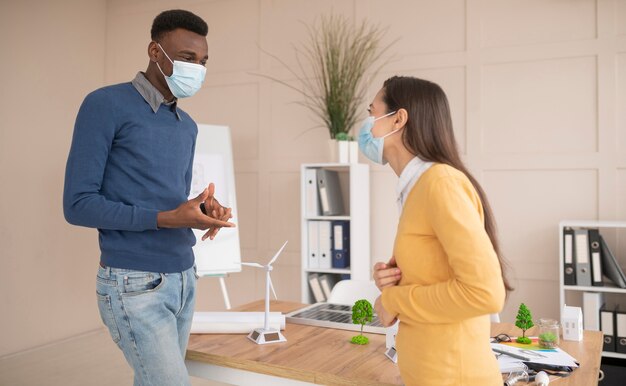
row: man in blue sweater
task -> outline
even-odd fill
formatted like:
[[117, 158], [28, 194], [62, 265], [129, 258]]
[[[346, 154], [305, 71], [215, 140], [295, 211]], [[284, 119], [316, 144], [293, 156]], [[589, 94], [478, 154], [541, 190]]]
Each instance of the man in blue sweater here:
[[159, 14], [153, 22], [148, 50], [149, 64], [145, 73], [139, 72], [131, 82], [101, 88], [86, 96], [77, 116], [72, 143], [67, 163], [63, 203], [65, 216], [69, 223], [98, 229], [101, 253], [96, 289], [100, 314], [112, 337], [134, 370], [135, 385], [190, 385], [184, 361], [194, 307], [196, 282], [192, 247], [196, 241], [191, 228], [207, 230], [204, 238], [214, 238], [221, 227], [232, 227], [230, 209], [222, 207], [213, 196], [214, 188], [212, 184], [196, 198], [188, 200], [197, 130], [197, 126], [190, 116], [177, 107], [177, 99], [190, 96], [200, 89], [205, 76], [208, 51], [206, 36], [209, 28], [201, 18], [187, 11], [171, 10]]

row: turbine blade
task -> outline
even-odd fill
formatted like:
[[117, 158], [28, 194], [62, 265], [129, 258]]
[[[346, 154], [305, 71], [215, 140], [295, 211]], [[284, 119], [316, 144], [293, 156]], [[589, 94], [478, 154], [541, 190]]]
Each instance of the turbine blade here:
[[265, 267], [258, 263], [249, 263], [241, 262], [243, 263], [238, 263], [243, 266], [248, 266], [260, 268], [264, 268]]
[[285, 242], [268, 264], [269, 265], [273, 264], [277, 259], [278, 257], [285, 247], [287, 245], [288, 241], [285, 241]]
[[273, 293], [276, 300], [278, 300], [273, 284], [270, 276], [268, 274], [268, 277], [270, 288], [272, 292]]

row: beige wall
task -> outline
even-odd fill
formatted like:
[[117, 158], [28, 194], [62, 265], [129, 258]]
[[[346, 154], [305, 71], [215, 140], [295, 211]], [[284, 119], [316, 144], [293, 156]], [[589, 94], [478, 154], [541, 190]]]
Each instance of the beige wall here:
[[[0, 355], [70, 336], [100, 326], [92, 290], [97, 253], [95, 232], [65, 225], [60, 206], [63, 167], [76, 111], [85, 92], [101, 85], [127, 81], [146, 66], [150, 24], [156, 13], [168, 8], [186, 8], [201, 15], [209, 23], [210, 58], [205, 86], [198, 95], [180, 104], [201, 123], [228, 124], [233, 131], [242, 252], [246, 259], [264, 258], [285, 239], [291, 240], [273, 275], [279, 298], [299, 301], [299, 164], [326, 161], [326, 130], [305, 130], [316, 124], [308, 113], [295, 103], [296, 93], [255, 74], [260, 73], [292, 80], [280, 63], [259, 52], [258, 46], [294, 65], [293, 47], [305, 38], [305, 23], [330, 10], [359, 19], [366, 18], [389, 26], [388, 39], [401, 38], [392, 50], [392, 60], [372, 82], [369, 98], [373, 96], [385, 78], [393, 74], [409, 74], [439, 82], [449, 96], [457, 137], [466, 162], [487, 191], [497, 218], [504, 252], [513, 265], [514, 291], [501, 317], [511, 322], [520, 301], [527, 303], [536, 316], [558, 316], [558, 221], [562, 219], [626, 219], [626, 119], [626, 0], [485, 0], [449, 1], [379, 0], [245, 0], [185, 1], [111, 0], [104, 2], [65, 1], [58, 5], [33, 7], [26, 2], [0, 3], [2, 55], [3, 92], [0, 168], [3, 177], [1, 239], [3, 245], [0, 269], [3, 310]], [[394, 197], [396, 178], [389, 168], [372, 166], [372, 262], [389, 258], [397, 219]], [[260, 297], [263, 281], [258, 272], [246, 270], [226, 279], [234, 306]], [[198, 309], [219, 309], [223, 307], [216, 279], [202, 278], [199, 288]], [[45, 318], [48, 324], [44, 330], [35, 324]]]
[[0, 178], [2, 189], [0, 195], [0, 295], [0, 356], [40, 345], [98, 328], [100, 324], [94, 292], [95, 263], [98, 255], [96, 231], [69, 226], [63, 219], [61, 203], [65, 164], [77, 109], [87, 92], [102, 85], [104, 79], [105, 1], [64, 0], [60, 1], [4, 1], [0, 2], [0, 72], [2, 78], [0, 94]]

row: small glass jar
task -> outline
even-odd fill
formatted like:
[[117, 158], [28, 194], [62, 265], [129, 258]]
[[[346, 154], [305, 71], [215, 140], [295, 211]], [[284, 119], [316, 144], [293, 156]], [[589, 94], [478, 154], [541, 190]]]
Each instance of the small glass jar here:
[[554, 348], [559, 345], [559, 324], [557, 320], [551, 319], [539, 319], [538, 324], [539, 331], [538, 334], [538, 343], [540, 347], [545, 348]]

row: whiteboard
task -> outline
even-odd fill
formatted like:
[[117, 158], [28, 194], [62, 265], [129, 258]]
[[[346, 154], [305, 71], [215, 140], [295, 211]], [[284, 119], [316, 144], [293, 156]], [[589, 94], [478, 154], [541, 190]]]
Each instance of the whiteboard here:
[[215, 197], [223, 206], [232, 208], [233, 217], [230, 221], [238, 225], [234, 228], [222, 228], [214, 239], [202, 241], [201, 237], [207, 231], [193, 230], [196, 237], [196, 244], [193, 248], [198, 276], [219, 275], [241, 271], [241, 258], [235, 183], [231, 137], [229, 127], [203, 124], [198, 124], [198, 133], [196, 143], [190, 194], [189, 198], [194, 198], [202, 192], [212, 181], [215, 185]]

